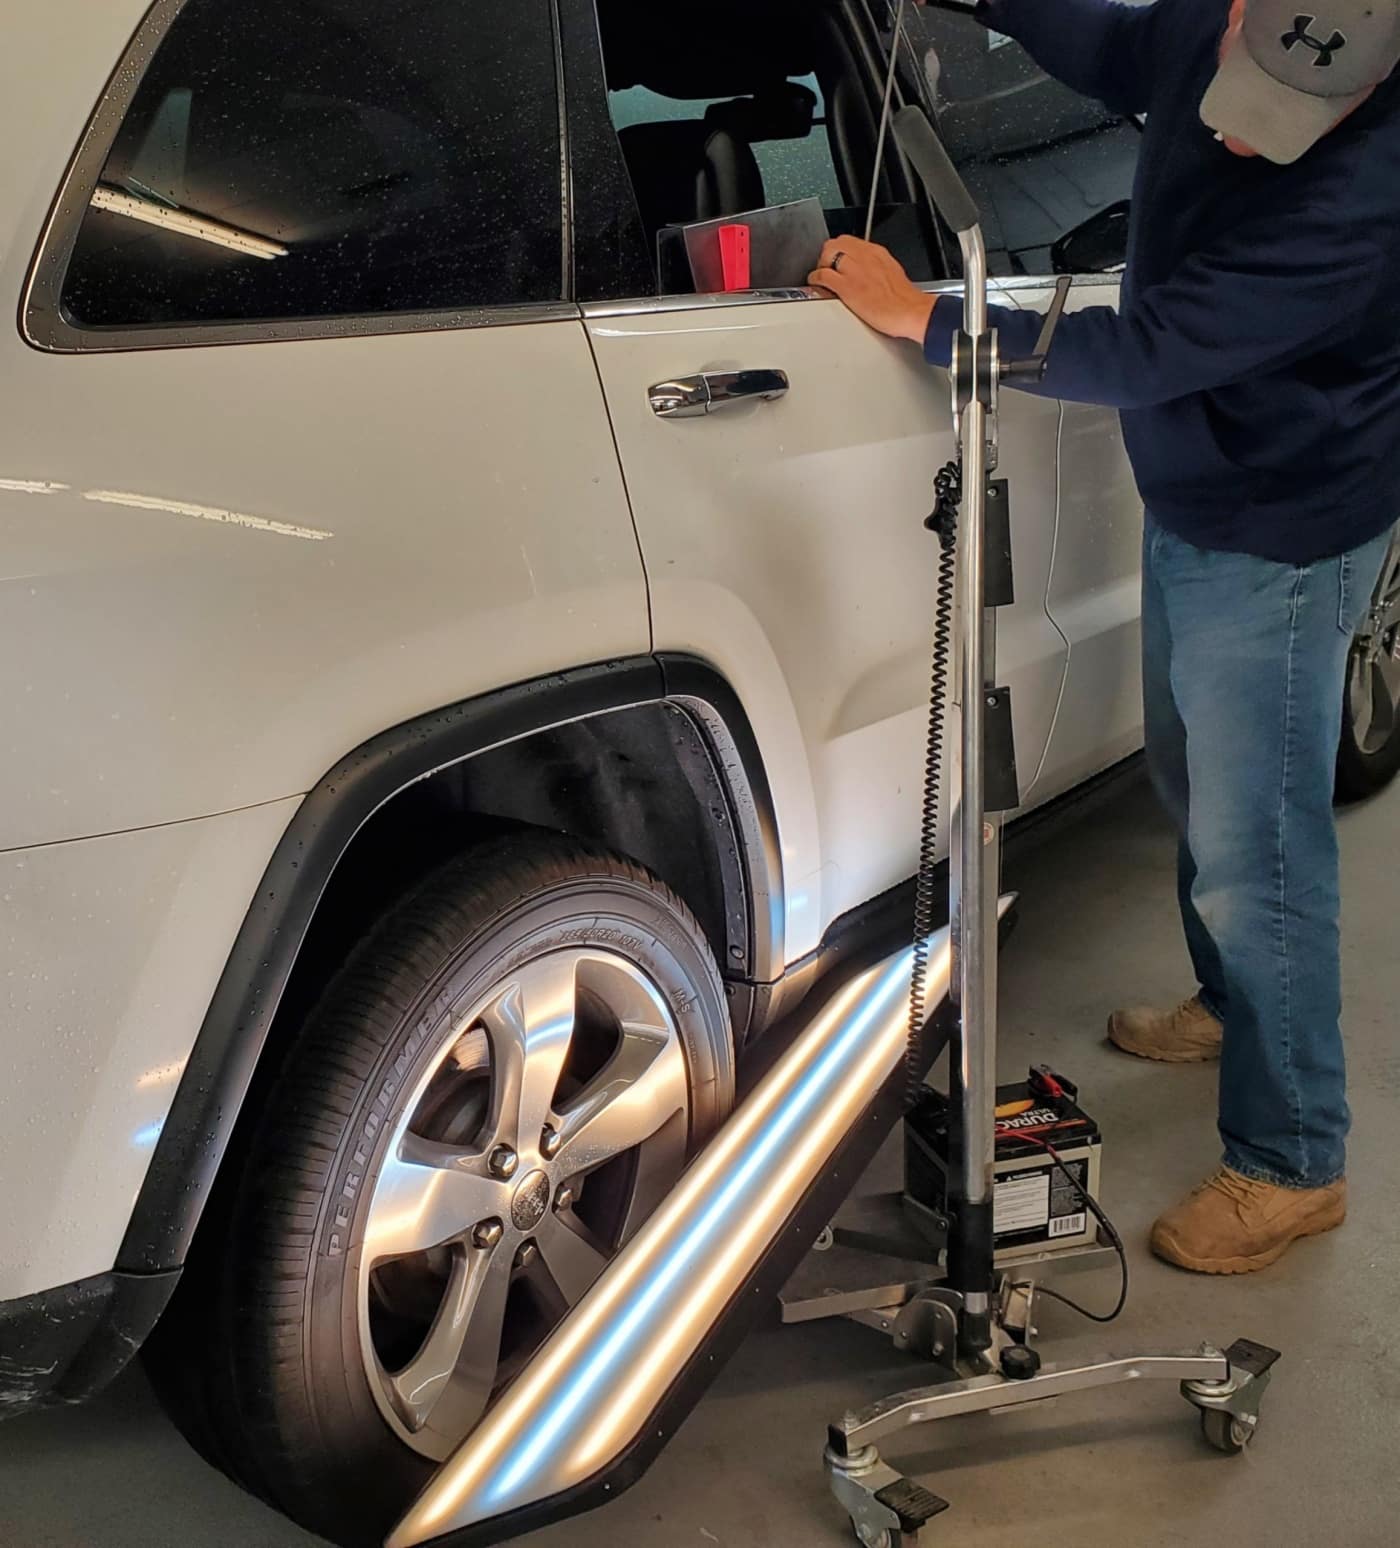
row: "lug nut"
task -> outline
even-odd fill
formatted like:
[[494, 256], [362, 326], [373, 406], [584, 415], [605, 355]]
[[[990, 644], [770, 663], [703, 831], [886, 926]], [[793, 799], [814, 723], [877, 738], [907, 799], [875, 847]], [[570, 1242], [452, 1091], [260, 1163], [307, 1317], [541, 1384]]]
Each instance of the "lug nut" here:
[[562, 1140], [559, 1134], [552, 1126], [546, 1125], [542, 1132], [540, 1144], [541, 1155], [547, 1160], [553, 1160], [558, 1154], [562, 1145]]
[[562, 1185], [555, 1196], [554, 1207], [555, 1211], [559, 1213], [565, 1212], [572, 1208], [575, 1201], [574, 1189], [567, 1185]]
[[472, 1234], [473, 1245], [480, 1249], [492, 1249], [498, 1245], [503, 1235], [503, 1223], [498, 1219], [490, 1219], [477, 1224]]
[[538, 1255], [538, 1249], [533, 1242], [525, 1242], [517, 1252], [514, 1262], [515, 1269], [523, 1269], [528, 1268]]
[[507, 1180], [513, 1176], [518, 1168], [519, 1158], [514, 1149], [507, 1145], [502, 1144], [494, 1148], [488, 1159], [488, 1166], [492, 1174], [498, 1178]]

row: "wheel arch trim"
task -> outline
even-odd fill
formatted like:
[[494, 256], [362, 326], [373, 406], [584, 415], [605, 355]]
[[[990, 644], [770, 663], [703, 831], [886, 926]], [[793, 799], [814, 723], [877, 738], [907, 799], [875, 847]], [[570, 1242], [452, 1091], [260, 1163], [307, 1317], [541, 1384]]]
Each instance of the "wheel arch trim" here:
[[670, 703], [685, 712], [706, 739], [741, 850], [752, 932], [751, 975], [763, 982], [782, 973], [783, 882], [776, 816], [757, 744], [741, 702], [723, 677], [697, 659], [641, 655], [559, 673], [457, 704], [381, 733], [347, 755], [306, 795], [274, 852], [219, 979], [154, 1151], [118, 1253], [116, 1270], [131, 1273], [162, 1273], [182, 1267], [312, 920], [337, 867], [364, 826], [387, 804], [418, 783], [488, 751], [564, 725], [651, 704]]

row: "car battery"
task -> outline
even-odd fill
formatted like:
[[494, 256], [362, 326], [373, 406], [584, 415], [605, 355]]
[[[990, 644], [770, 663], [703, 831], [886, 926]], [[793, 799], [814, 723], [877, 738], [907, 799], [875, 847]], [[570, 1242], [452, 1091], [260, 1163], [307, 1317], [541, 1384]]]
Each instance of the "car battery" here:
[[[1032, 1071], [1027, 1081], [998, 1088], [994, 1208], [994, 1237], [998, 1264], [1096, 1244], [1099, 1228], [1079, 1189], [1097, 1201], [1101, 1183], [1101, 1134], [1095, 1121], [1078, 1105], [1077, 1087], [1044, 1068]], [[943, 1236], [944, 1224], [957, 1203], [959, 1180], [949, 1158], [956, 1154], [958, 1111], [942, 1093], [928, 1089], [905, 1121], [905, 1204], [916, 1223], [930, 1236]], [[1059, 1168], [1044, 1146], [1052, 1146], [1066, 1170]]]

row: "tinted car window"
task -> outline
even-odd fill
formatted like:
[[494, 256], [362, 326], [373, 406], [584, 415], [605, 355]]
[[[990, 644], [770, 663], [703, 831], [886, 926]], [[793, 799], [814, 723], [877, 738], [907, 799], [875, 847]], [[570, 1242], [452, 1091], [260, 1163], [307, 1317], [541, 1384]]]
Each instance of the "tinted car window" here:
[[[766, 199], [775, 205], [810, 197], [819, 197], [825, 206], [838, 206], [843, 202], [827, 134], [828, 122], [820, 84], [814, 74], [794, 82], [812, 93], [815, 103], [810, 132], [799, 137], [755, 140], [752, 147], [762, 175]], [[610, 104], [614, 126], [621, 131], [640, 125], [690, 119], [703, 120], [709, 110], [722, 104], [716, 100], [675, 100], [640, 86], [611, 93]]]
[[562, 223], [558, 101], [549, 5], [476, 0], [188, 0], [156, 53], [104, 166], [82, 226], [63, 292], [64, 311], [79, 326], [200, 323], [373, 314], [553, 300], [562, 294]]
[[994, 273], [1049, 273], [1051, 246], [1087, 220], [1130, 196], [1140, 143], [1138, 128], [1048, 77], [1018, 44], [963, 16], [941, 11], [922, 11], [912, 25], [934, 75], [940, 134], [982, 209]]
[[[831, 235], [864, 234], [876, 160], [882, 69], [866, 8], [801, 0], [715, 0], [695, 13], [655, 6], [653, 0], [598, 0], [608, 111], [632, 186], [636, 208], [662, 293], [689, 291], [693, 276], [666, 256], [673, 228], [807, 199], [818, 200]], [[907, 182], [894, 158], [886, 158], [875, 202], [874, 236], [893, 249], [918, 280], [947, 272], [938, 236], [918, 190]], [[806, 278], [805, 269], [781, 283], [799, 286]]]

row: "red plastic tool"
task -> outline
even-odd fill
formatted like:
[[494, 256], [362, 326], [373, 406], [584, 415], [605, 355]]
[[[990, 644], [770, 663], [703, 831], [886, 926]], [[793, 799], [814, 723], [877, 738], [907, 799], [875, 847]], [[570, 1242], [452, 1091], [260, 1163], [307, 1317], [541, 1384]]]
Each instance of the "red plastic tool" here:
[[726, 292], [742, 291], [751, 288], [751, 228], [746, 224], [731, 224], [718, 228], [724, 288]]

